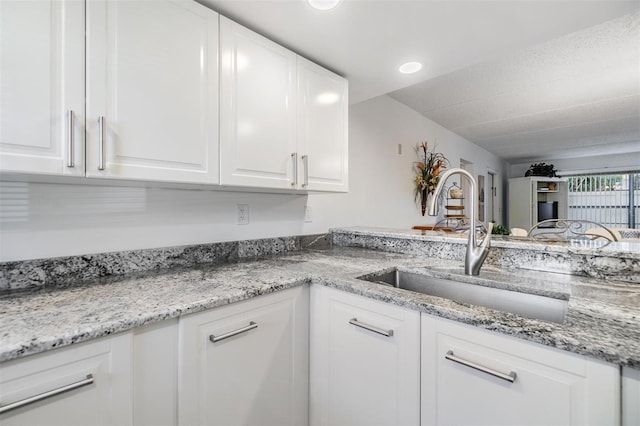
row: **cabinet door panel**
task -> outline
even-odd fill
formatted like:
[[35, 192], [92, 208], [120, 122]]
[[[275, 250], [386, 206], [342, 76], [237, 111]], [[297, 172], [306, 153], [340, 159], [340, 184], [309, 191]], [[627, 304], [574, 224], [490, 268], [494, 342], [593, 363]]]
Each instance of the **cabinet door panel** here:
[[[291, 290], [181, 319], [181, 366], [179, 404], [180, 424], [219, 425], [295, 425], [307, 423], [308, 351], [308, 291], [306, 287]], [[219, 337], [242, 329], [253, 322], [257, 327], [216, 342], [211, 341], [210, 336]]]
[[294, 164], [290, 155], [296, 151], [296, 57], [294, 53], [221, 16], [220, 45], [221, 49], [220, 103], [221, 129], [221, 183], [227, 185], [242, 185], [278, 188], [292, 188]]
[[[140, 179], [205, 183], [218, 183], [217, 86], [217, 65], [218, 19], [216, 13], [193, 2], [174, 0], [151, 1], [89, 2], [88, 25], [89, 78], [88, 95], [89, 138], [87, 175]], [[104, 116], [104, 170], [99, 170], [99, 127], [97, 121], [100, 116]]]
[[625, 426], [640, 425], [640, 370], [624, 367], [622, 371], [622, 425]]
[[[418, 424], [419, 418], [419, 313], [319, 286], [313, 286], [312, 291], [311, 367], [310, 420], [313, 425], [333, 425], [356, 424], [367, 425]], [[366, 327], [373, 326], [386, 331], [392, 330], [393, 336], [386, 336], [350, 323], [353, 318]]]
[[[619, 423], [620, 379], [616, 366], [535, 344], [481, 330], [423, 314], [422, 327], [422, 424], [453, 425], [475, 424], [480, 425], [566, 425], [615, 424]], [[515, 379], [512, 383], [488, 373], [446, 358], [449, 352], [465, 362], [491, 371], [505, 374], [515, 373]]]
[[[47, 0], [34, 1], [2, 0], [0, 7], [0, 171], [35, 173], [63, 175], [84, 175], [84, 2], [79, 0], [67, 0], [63, 1]], [[67, 121], [71, 110], [74, 119], [71, 129]]]
[[[502, 425], [525, 424], [566, 425], [571, 424], [571, 411], [572, 393], [582, 385], [581, 377], [569, 374], [525, 360], [507, 356], [497, 351], [482, 347], [471, 347], [463, 342], [439, 334], [438, 339], [437, 381], [438, 397], [438, 424], [469, 424]], [[445, 354], [451, 350], [456, 356], [503, 373], [517, 372], [516, 382], [510, 383], [491, 375], [445, 359]], [[540, 399], [541, 405], [534, 402], [536, 397]]]
[[82, 344], [76, 347], [65, 348], [1, 364], [0, 369], [0, 397], [2, 405], [15, 402], [78, 382], [86, 378], [89, 373], [93, 376], [93, 383], [0, 414], [0, 423], [5, 426], [16, 425], [124, 425], [132, 423], [131, 358], [131, 334], [123, 334], [118, 336]]
[[301, 175], [299, 179], [304, 185], [303, 189], [347, 192], [348, 186], [348, 85], [346, 80], [317, 65], [298, 57], [298, 100], [299, 106], [298, 135], [299, 153], [309, 157], [300, 167]]
[[166, 426], [177, 425], [177, 379], [178, 357], [178, 319], [174, 318], [133, 329], [133, 408], [133, 423], [137, 426]]

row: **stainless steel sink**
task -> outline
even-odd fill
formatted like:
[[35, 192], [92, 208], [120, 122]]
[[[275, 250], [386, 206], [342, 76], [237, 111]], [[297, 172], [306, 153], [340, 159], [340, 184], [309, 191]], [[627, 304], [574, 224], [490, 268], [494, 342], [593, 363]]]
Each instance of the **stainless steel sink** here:
[[461, 282], [451, 279], [436, 277], [394, 269], [389, 271], [364, 276], [359, 278], [371, 282], [429, 295], [448, 299], [459, 302], [482, 306], [489, 308], [513, 313], [524, 317], [559, 323], [564, 323], [568, 304], [568, 295], [564, 294], [557, 297], [516, 291]]

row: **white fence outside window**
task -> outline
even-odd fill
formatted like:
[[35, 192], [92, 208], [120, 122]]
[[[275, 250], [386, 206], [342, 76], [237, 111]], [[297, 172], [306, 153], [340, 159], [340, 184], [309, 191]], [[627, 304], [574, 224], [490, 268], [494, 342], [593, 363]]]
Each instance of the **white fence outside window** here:
[[594, 221], [608, 227], [619, 228], [640, 228], [640, 173], [631, 173], [627, 174], [593, 175], [568, 176], [568, 219]]

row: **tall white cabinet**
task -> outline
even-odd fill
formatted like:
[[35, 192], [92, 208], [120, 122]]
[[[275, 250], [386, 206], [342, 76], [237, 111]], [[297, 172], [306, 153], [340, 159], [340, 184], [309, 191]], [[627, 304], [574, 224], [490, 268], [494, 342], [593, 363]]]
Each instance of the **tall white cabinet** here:
[[84, 176], [84, 24], [85, 4], [84, 0], [45, 0], [39, 1], [1, 0], [0, 8], [0, 170], [21, 173]]
[[557, 203], [557, 219], [568, 219], [568, 186], [566, 180], [559, 178], [537, 177], [510, 178], [508, 184], [509, 205], [508, 216], [510, 228], [520, 228], [528, 230], [539, 222], [545, 218], [539, 216], [538, 207], [540, 203]]
[[123, 1], [91, 0], [87, 5], [87, 176], [132, 179], [201, 183], [218, 183], [218, 115], [217, 108], [218, 86], [217, 56], [218, 42], [218, 13], [189, 0]]

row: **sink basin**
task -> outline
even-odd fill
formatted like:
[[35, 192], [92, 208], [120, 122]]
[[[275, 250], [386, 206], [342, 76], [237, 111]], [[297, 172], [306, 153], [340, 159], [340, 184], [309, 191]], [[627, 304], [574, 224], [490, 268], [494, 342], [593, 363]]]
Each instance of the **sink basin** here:
[[525, 317], [558, 323], [563, 323], [566, 315], [568, 303], [568, 297], [565, 293], [564, 298], [516, 291], [482, 285], [466, 283], [450, 279], [393, 269], [365, 276], [358, 278], [371, 282], [429, 295], [448, 299], [458, 302], [471, 304], [512, 313]]

